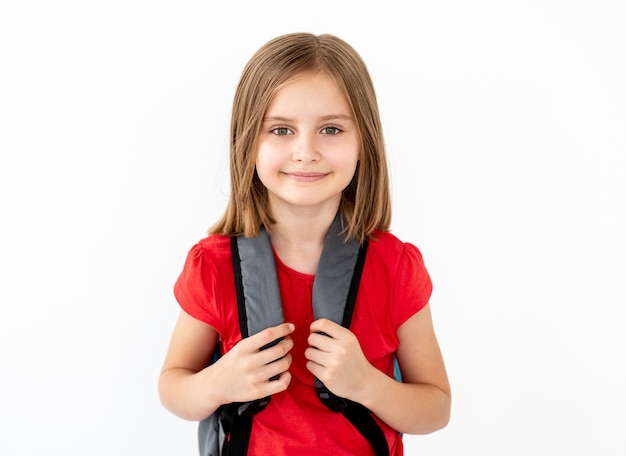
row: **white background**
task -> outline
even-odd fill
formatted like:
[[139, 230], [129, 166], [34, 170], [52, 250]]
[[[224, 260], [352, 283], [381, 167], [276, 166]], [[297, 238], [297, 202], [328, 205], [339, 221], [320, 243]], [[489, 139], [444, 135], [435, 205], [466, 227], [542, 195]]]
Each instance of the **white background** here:
[[453, 388], [453, 414], [448, 428], [428, 436], [405, 436], [407, 455], [626, 455], [625, 291], [626, 175], [626, 8], [622, 1], [486, 1], [395, 2], [346, 1], [288, 2], [174, 2], [132, 1], [3, 1], [0, 7], [0, 425], [0, 455], [195, 455], [195, 426], [164, 411], [157, 397], [157, 378], [178, 309], [171, 290], [188, 250], [223, 211], [227, 196], [227, 146], [231, 99], [242, 67], [255, 50], [268, 40], [287, 31], [331, 32], [349, 41], [366, 60], [377, 88], [392, 172], [394, 207], [393, 233], [420, 246], [435, 284], [431, 307]]

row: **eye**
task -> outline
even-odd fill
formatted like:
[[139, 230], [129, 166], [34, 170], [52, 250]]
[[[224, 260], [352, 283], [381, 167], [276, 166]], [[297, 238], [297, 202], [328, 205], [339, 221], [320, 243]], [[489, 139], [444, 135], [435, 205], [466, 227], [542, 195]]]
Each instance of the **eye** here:
[[336, 135], [342, 132], [341, 131], [339, 128], [335, 127], [326, 127], [321, 130], [322, 135], [323, 134], [332, 135]]
[[293, 133], [289, 128], [285, 127], [278, 127], [273, 129], [272, 128], [271, 133], [272, 133], [279, 136], [293, 134]]

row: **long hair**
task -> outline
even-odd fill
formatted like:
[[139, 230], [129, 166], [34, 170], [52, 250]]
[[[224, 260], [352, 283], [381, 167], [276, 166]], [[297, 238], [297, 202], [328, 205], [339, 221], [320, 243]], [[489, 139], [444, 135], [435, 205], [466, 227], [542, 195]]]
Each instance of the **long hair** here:
[[307, 73], [325, 73], [334, 80], [350, 105], [360, 136], [360, 152], [358, 165], [353, 179], [343, 192], [340, 207], [345, 236], [362, 242], [376, 230], [388, 231], [391, 217], [391, 203], [386, 155], [381, 124], [375, 92], [367, 68], [358, 53], [346, 42], [332, 35], [316, 35], [305, 33], [294, 33], [278, 37], [268, 42], [255, 53], [245, 67], [235, 93], [232, 112], [230, 136], [230, 197], [225, 213], [208, 232], [229, 235], [243, 234], [248, 237], [255, 237], [262, 225], [269, 231], [273, 222], [266, 189], [260, 180], [255, 169], [257, 146], [265, 113], [274, 96], [284, 85], [297, 76]]

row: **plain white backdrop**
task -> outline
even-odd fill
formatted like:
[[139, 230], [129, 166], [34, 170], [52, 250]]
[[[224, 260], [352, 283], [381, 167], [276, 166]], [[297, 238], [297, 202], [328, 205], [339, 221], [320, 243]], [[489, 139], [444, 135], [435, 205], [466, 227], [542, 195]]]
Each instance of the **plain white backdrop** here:
[[267, 2], [3, 1], [0, 10], [0, 455], [195, 455], [195, 424], [175, 418], [160, 406], [155, 385], [178, 309], [171, 291], [187, 252], [223, 211], [228, 193], [227, 149], [231, 99], [243, 65], [257, 48], [276, 35], [296, 31], [337, 34], [352, 44], [368, 64], [379, 98], [392, 174], [394, 206], [393, 233], [420, 246], [435, 284], [431, 305], [453, 388], [453, 414], [448, 428], [428, 436], [405, 436], [406, 455], [626, 455], [625, 291], [626, 175], [626, 8], [622, 1], [503, 1], [379, 2], [367, 1]]

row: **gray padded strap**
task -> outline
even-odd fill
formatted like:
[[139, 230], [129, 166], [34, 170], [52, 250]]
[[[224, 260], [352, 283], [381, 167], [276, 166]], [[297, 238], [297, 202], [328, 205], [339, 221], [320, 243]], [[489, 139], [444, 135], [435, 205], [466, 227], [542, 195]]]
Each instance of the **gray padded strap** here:
[[[237, 237], [237, 242], [241, 263], [241, 271], [245, 300], [248, 330], [250, 336], [266, 328], [280, 324], [284, 321], [273, 251], [269, 236], [263, 227], [256, 238]], [[346, 243], [341, 233], [341, 223], [339, 213], [331, 225], [327, 235], [316, 273], [313, 288], [312, 306], [315, 319], [326, 318], [339, 324], [342, 322], [345, 305], [360, 247], [357, 241], [351, 240]]]
[[346, 243], [341, 233], [341, 222], [338, 214], [332, 223], [327, 235], [320, 260], [318, 264], [313, 287], [312, 300], [313, 311], [315, 319], [326, 318], [336, 323], [341, 324], [354, 270], [360, 247], [358, 242], [352, 239]]
[[267, 328], [281, 324], [284, 320], [273, 251], [269, 237], [266, 230], [262, 228], [256, 238], [247, 238], [243, 236], [238, 236], [237, 241], [240, 259], [242, 280], [244, 291], [248, 331], [249, 337]]

